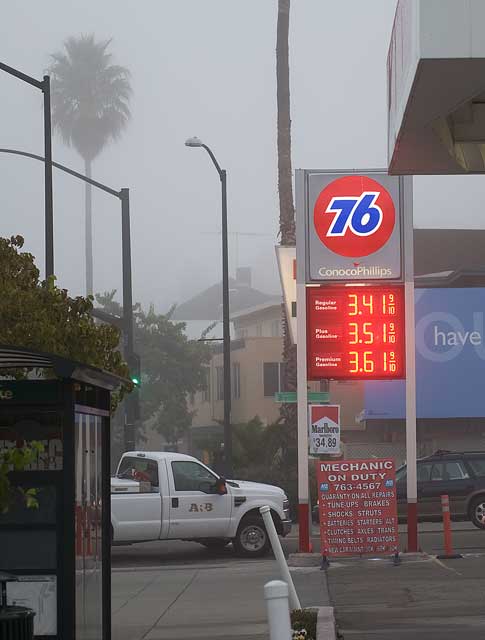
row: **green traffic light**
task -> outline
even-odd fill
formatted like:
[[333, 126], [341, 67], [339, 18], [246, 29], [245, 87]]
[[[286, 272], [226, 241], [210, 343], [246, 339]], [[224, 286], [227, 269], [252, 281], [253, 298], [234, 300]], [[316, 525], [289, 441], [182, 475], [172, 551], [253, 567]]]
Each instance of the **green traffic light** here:
[[139, 386], [140, 384], [140, 380], [136, 377], [132, 377], [132, 381], [135, 386]]

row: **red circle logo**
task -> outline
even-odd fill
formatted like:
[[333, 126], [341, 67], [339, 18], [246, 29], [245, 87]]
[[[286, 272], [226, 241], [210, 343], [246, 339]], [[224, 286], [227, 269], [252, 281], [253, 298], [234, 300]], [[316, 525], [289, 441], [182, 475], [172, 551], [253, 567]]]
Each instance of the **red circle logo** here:
[[392, 234], [395, 224], [395, 207], [389, 192], [378, 182], [368, 177], [355, 175], [338, 178], [322, 190], [316, 201], [314, 209], [314, 222], [316, 233], [323, 244], [334, 253], [347, 257], [363, 257], [373, 254], [384, 246]]

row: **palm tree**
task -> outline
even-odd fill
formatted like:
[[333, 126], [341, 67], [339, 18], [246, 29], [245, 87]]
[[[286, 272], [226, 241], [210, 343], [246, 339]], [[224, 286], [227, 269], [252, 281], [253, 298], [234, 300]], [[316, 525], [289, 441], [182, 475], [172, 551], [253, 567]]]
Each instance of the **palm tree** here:
[[[93, 161], [110, 141], [116, 141], [127, 124], [130, 117], [129, 100], [132, 94], [129, 71], [124, 67], [112, 63], [112, 54], [107, 51], [112, 40], [96, 41], [94, 35], [83, 35], [79, 37], [69, 37], [64, 44], [64, 49], [51, 55], [52, 62], [48, 70], [51, 76], [52, 108], [53, 123], [65, 144], [74, 147], [84, 160], [86, 176], [91, 177]], [[85, 190], [86, 291], [89, 296], [93, 294], [92, 214], [92, 187], [86, 183]]]
[[[290, 91], [289, 82], [289, 28], [290, 0], [278, 0], [277, 38], [276, 49], [277, 105], [277, 141], [278, 163], [278, 184], [280, 211], [279, 221], [280, 231], [280, 243], [284, 246], [295, 246], [295, 214], [293, 200], [291, 149]], [[284, 345], [283, 358], [285, 366], [285, 384], [287, 390], [296, 390], [296, 348], [292, 343], [285, 311], [283, 306]], [[292, 450], [296, 444], [295, 438], [296, 432], [296, 404], [282, 404], [282, 416], [287, 427], [289, 441], [286, 446]]]

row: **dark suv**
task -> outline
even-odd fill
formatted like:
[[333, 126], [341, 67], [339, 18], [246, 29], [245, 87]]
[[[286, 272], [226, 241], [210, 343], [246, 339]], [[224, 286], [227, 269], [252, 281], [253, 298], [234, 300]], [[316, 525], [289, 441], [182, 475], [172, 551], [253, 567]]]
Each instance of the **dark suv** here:
[[[437, 521], [442, 520], [441, 495], [445, 494], [449, 496], [451, 517], [455, 520], [469, 520], [478, 528], [485, 529], [485, 451], [460, 452], [438, 451], [434, 454], [417, 460], [418, 517], [420, 521]], [[405, 522], [407, 517], [406, 464], [396, 471], [399, 522]], [[319, 522], [318, 503], [313, 510], [313, 522]]]
[[[449, 496], [451, 517], [456, 520], [470, 520], [478, 528], [485, 529], [485, 451], [461, 452], [439, 451], [432, 455], [418, 460], [417, 465], [418, 515], [419, 520], [426, 521], [441, 520], [442, 516], [441, 501], [441, 495], [445, 494]], [[398, 502], [398, 515], [400, 521], [405, 521], [407, 508], [406, 499], [406, 465], [398, 469], [396, 474]]]

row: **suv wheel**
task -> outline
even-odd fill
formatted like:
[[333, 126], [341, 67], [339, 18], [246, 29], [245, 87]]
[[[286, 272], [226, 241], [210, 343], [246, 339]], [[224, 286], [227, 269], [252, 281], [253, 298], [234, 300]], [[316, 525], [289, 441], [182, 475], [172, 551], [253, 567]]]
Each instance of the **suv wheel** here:
[[485, 495], [481, 495], [476, 498], [471, 502], [470, 509], [470, 518], [472, 522], [476, 527], [481, 529], [485, 529]]

